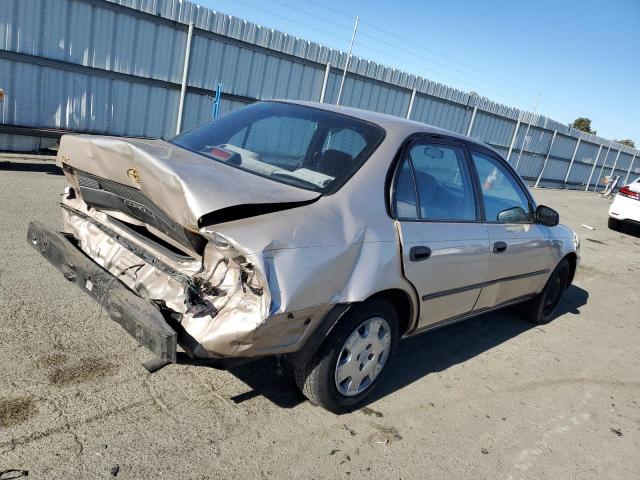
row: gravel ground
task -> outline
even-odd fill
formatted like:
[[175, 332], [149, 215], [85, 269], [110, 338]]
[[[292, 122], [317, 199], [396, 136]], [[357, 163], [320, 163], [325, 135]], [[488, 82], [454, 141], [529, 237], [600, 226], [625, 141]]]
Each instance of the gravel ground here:
[[606, 228], [608, 201], [591, 193], [535, 190], [536, 199], [559, 210], [563, 222], [577, 230], [582, 238], [582, 265], [555, 321], [543, 327], [531, 326], [509, 311], [489, 314], [403, 342], [386, 381], [366, 408], [338, 417], [308, 403], [272, 362], [253, 363], [228, 372], [202, 367], [174, 364], [150, 375], [140, 364], [150, 356], [75, 286], [67, 284], [59, 273], [25, 243], [27, 222], [34, 218], [53, 228], [60, 227], [59, 196], [65, 183], [53, 163], [13, 158], [0, 164], [0, 364], [0, 479], [17, 477], [23, 469], [30, 478], [174, 478], [197, 479], [232, 478], [398, 478], [611, 479], [640, 478], [640, 336], [638, 288], [640, 277], [640, 233], [616, 233]]

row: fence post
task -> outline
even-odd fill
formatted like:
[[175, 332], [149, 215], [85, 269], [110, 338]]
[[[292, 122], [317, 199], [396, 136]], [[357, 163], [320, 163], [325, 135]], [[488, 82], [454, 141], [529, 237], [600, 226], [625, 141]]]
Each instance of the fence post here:
[[509, 161], [510, 159], [511, 154], [514, 147], [517, 135], [521, 122], [522, 121], [518, 120], [513, 134], [510, 146], [508, 151], [506, 160]]
[[528, 136], [533, 119], [533, 115], [535, 115], [535, 112], [530, 118], [528, 123], [527, 126], [523, 140], [523, 143], [520, 150], [517, 158], [515, 167], [514, 167], [516, 171], [517, 172], [522, 153], [523, 153], [524, 149], [529, 146], [530, 142], [529, 140], [528, 142], [529, 137]]
[[323, 103], [326, 91], [326, 89], [330, 72], [331, 64], [329, 61], [326, 66], [320, 95], [319, 100], [320, 103]]
[[542, 168], [535, 184], [535, 188], [537, 188], [541, 179], [547, 163], [551, 152], [553, 147], [554, 142], [557, 134], [557, 130], [554, 130], [554, 131], [547, 154], [543, 163]]
[[346, 77], [348, 67], [352, 54], [352, 49], [356, 34], [358, 26], [359, 20], [359, 16], [356, 16], [356, 19], [352, 36], [350, 43], [348, 55], [345, 64], [343, 74], [340, 85], [337, 98], [336, 106], [339, 106], [342, 93]]
[[590, 173], [589, 179], [585, 188], [585, 191], [588, 191], [589, 186], [590, 186], [593, 174], [600, 156], [602, 149], [603, 145], [600, 145], [595, 160], [594, 158], [594, 163]]
[[411, 115], [413, 106], [414, 104], [416, 93], [416, 88], [414, 87], [412, 91], [409, 104], [406, 115], [406, 118], [409, 119]]
[[611, 172], [609, 176], [612, 177], [618, 162], [619, 157], [621, 152], [621, 150], [619, 149], [615, 159], [614, 164], [612, 168]]
[[602, 174], [608, 158], [609, 153], [610, 153], [613, 142], [613, 140], [611, 140], [604, 159], [601, 168], [601, 170], [598, 177], [594, 183], [594, 187], [593, 192], [595, 193], [597, 190], [598, 183], [600, 178], [602, 178]]
[[630, 165], [627, 174], [625, 178], [624, 184], [626, 185], [628, 182], [629, 177], [632, 170], [633, 164], [637, 155], [634, 154], [630, 163]]
[[473, 110], [469, 125], [467, 131], [466, 135], [470, 137], [471, 133], [473, 127], [477, 112], [478, 108], [478, 106], [476, 105]]
[[180, 134], [181, 130], [183, 114], [188, 78], [188, 72], [192, 38], [194, 22], [190, 22], [188, 30], [186, 46], [184, 59], [183, 72], [179, 102], [178, 113], [176, 127], [176, 134]]
[[572, 155], [568, 169], [564, 180], [563, 184], [567, 184], [568, 180], [572, 166], [573, 166], [576, 155], [582, 138], [578, 138], [574, 151]]

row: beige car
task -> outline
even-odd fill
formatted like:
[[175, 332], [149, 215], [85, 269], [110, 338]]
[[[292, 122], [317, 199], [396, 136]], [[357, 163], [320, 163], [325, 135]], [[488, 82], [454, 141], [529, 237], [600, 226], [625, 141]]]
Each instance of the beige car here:
[[278, 356], [293, 366], [299, 386], [310, 400], [336, 413], [357, 407], [382, 378], [399, 339], [509, 305], [524, 303], [527, 316], [536, 323], [549, 322], [580, 261], [577, 234], [558, 224], [558, 214], [546, 206], [537, 206], [526, 186], [503, 158], [487, 145], [456, 134], [411, 121], [361, 110], [302, 102], [259, 102], [190, 130], [169, 141], [67, 135], [62, 138], [57, 161], [68, 181], [62, 204], [64, 233], [51, 232], [35, 221], [30, 224], [28, 241], [69, 279], [102, 304], [113, 319], [157, 356], [148, 366], [151, 371], [176, 360], [178, 345], [193, 359], [223, 367], [262, 357]]

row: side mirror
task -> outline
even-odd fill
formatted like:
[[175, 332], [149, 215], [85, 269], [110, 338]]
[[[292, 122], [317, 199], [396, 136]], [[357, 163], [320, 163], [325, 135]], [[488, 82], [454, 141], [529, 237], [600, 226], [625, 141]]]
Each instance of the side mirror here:
[[497, 215], [497, 221], [504, 223], [510, 223], [525, 222], [530, 221], [530, 216], [521, 206], [516, 206], [511, 208], [500, 211]]
[[536, 222], [546, 226], [552, 227], [559, 224], [559, 216], [558, 212], [549, 207], [543, 205], [539, 205], [536, 210], [535, 217]]

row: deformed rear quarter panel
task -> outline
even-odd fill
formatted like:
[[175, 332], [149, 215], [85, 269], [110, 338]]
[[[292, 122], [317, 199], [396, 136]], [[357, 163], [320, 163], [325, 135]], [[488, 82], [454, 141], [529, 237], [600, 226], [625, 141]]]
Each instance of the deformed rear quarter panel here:
[[204, 349], [224, 354], [252, 356], [273, 353], [287, 353], [299, 350], [333, 305], [360, 302], [380, 292], [391, 290], [402, 290], [411, 302], [411, 318], [403, 319], [409, 332], [414, 325], [419, 311], [418, 295], [413, 286], [403, 275], [400, 239], [396, 223], [388, 214], [385, 200], [387, 175], [400, 145], [407, 135], [406, 125], [396, 129], [394, 124], [386, 125], [387, 135], [381, 145], [355, 175], [337, 192], [306, 206], [206, 227], [205, 231], [218, 233], [238, 244], [250, 262], [259, 267], [265, 274], [271, 296], [269, 317], [253, 331], [244, 333], [240, 338], [232, 339], [233, 335], [220, 335], [224, 327], [198, 328], [188, 319], [183, 320], [183, 327], [199, 341]]

